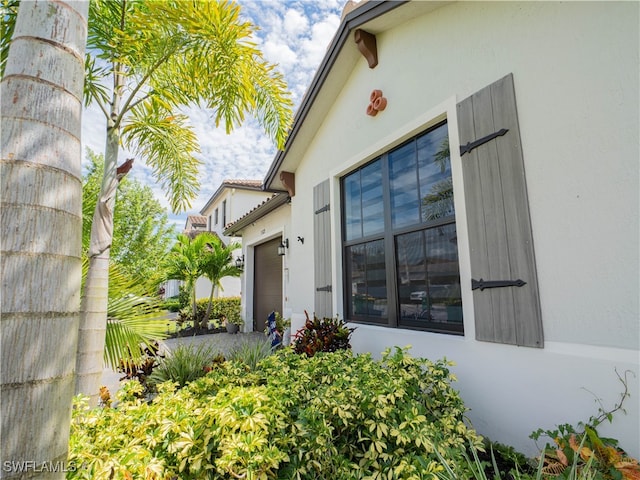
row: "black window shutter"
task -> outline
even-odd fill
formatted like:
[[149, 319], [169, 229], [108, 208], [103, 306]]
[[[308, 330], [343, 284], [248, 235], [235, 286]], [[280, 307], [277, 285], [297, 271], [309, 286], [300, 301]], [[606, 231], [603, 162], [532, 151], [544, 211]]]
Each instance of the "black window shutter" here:
[[471, 255], [471, 268], [475, 316], [476, 336], [478, 340], [542, 348], [544, 344], [536, 269], [520, 135], [518, 124], [513, 75], [510, 74], [459, 103], [457, 110]]
[[333, 316], [332, 311], [331, 258], [331, 236], [329, 190], [329, 179], [313, 187], [313, 194], [314, 224], [314, 270], [315, 300], [314, 309], [316, 315], [321, 318]]

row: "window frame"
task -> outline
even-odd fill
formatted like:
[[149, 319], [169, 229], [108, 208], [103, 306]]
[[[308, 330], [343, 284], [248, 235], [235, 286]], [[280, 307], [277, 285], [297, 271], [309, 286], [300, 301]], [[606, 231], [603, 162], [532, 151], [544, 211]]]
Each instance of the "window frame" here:
[[[447, 125], [447, 134], [449, 138], [451, 125], [445, 117], [400, 142], [362, 164], [342, 173], [338, 179], [340, 203], [339, 217], [342, 270], [342, 282], [346, 287], [351, 280], [351, 266], [349, 248], [358, 245], [366, 245], [371, 242], [382, 240], [384, 247], [387, 311], [387, 317], [375, 322], [371, 316], [364, 317], [353, 314], [350, 294], [350, 288], [342, 288], [344, 317], [347, 321], [368, 325], [375, 325], [390, 328], [397, 328], [455, 335], [464, 335], [464, 320], [459, 324], [447, 323], [445, 329], [433, 322], [411, 325], [402, 322], [399, 315], [400, 308], [398, 294], [397, 255], [396, 240], [399, 236], [415, 232], [421, 232], [447, 225], [454, 225], [457, 231], [458, 220], [455, 214], [439, 219], [393, 228], [391, 193], [391, 183], [389, 163], [389, 154], [398, 150], [415, 141], [420, 137], [444, 125]], [[346, 197], [344, 185], [345, 179], [356, 172], [361, 171], [377, 161], [381, 162], [382, 182], [382, 200], [384, 207], [384, 228], [381, 232], [349, 240], [346, 239], [347, 233]], [[456, 244], [459, 282], [462, 286], [460, 247]], [[453, 171], [450, 176], [453, 180]]]
[[222, 212], [222, 222], [221, 227], [224, 228], [226, 227], [226, 211], [227, 203], [226, 199], [224, 200], [223, 201], [221, 206]]

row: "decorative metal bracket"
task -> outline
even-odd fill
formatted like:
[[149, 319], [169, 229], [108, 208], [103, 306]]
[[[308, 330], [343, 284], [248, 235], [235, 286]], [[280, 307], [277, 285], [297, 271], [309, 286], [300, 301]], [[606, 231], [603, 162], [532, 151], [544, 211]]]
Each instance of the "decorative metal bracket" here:
[[508, 131], [508, 129], [502, 129], [498, 131], [481, 138], [473, 142], [470, 142], [463, 146], [460, 146], [460, 154], [461, 156], [472, 151], [472, 150], [497, 137], [505, 135]]
[[325, 205], [319, 209], [315, 211], [315, 214], [319, 214], [330, 210], [330, 204], [327, 204]]
[[516, 280], [504, 280], [490, 281], [486, 281], [482, 279], [478, 280], [472, 279], [472, 290], [480, 289], [482, 291], [487, 288], [497, 288], [514, 286], [519, 287], [526, 285], [526, 282], [520, 279]]

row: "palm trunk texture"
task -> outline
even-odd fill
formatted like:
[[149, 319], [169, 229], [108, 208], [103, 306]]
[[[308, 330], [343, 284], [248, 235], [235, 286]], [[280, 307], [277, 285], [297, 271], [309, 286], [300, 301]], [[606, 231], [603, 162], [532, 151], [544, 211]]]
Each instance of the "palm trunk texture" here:
[[1, 426], [0, 478], [63, 478], [68, 445], [78, 326], [81, 273], [82, 184], [81, 177], [81, 126], [84, 55], [87, 31], [88, 2], [42, 1], [21, 2], [2, 84], [1, 155], [1, 216], [2, 245], [1, 266], [2, 297], [0, 323], [0, 354], [2, 365], [0, 376]]
[[98, 405], [99, 391], [104, 365], [104, 347], [106, 331], [108, 299], [110, 250], [113, 234], [113, 216], [118, 180], [116, 169], [119, 141], [117, 130], [111, 126], [108, 130], [105, 154], [104, 175], [100, 194], [93, 217], [89, 253], [89, 264], [82, 297], [76, 366], [77, 374], [75, 392], [90, 396], [90, 405]]

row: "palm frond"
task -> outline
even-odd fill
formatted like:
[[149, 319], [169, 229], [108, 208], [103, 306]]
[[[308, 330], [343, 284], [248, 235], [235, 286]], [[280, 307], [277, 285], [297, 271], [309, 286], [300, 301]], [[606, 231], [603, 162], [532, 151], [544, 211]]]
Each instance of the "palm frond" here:
[[84, 98], [85, 105], [89, 105], [95, 100], [106, 115], [105, 107], [109, 102], [109, 97], [110, 93], [108, 89], [104, 84], [105, 80], [110, 74], [110, 70], [104, 66], [100, 66], [96, 58], [92, 57], [87, 53], [85, 61]]
[[13, 35], [19, 4], [19, 0], [2, 0], [2, 26], [0, 30], [0, 78], [4, 77], [4, 72], [8, 55], [9, 48]]
[[[166, 312], [157, 298], [148, 295], [142, 282], [128, 277], [122, 272], [118, 265], [111, 263], [109, 269], [110, 279], [104, 357], [105, 364], [116, 370], [122, 359], [126, 362], [138, 362], [144, 354], [145, 348], [153, 346], [155, 342], [166, 338]], [[82, 265], [83, 283], [88, 269], [88, 260], [84, 256]]]
[[121, 360], [137, 363], [142, 359], [146, 347], [152, 348], [156, 341], [164, 339], [167, 335], [166, 320], [166, 311], [160, 309], [158, 304], [141, 297], [131, 296], [110, 301], [108, 308], [108, 317], [105, 342], [105, 361], [111, 368], [116, 369]]
[[148, 165], [152, 168], [154, 177], [168, 193], [169, 199], [172, 209], [176, 212], [187, 209], [199, 191], [198, 170], [201, 163], [193, 154], [199, 152], [199, 144], [193, 128], [188, 123], [188, 118], [184, 115], [173, 115], [160, 104], [154, 97], [135, 107], [122, 130], [122, 136], [126, 146], [145, 158]]

